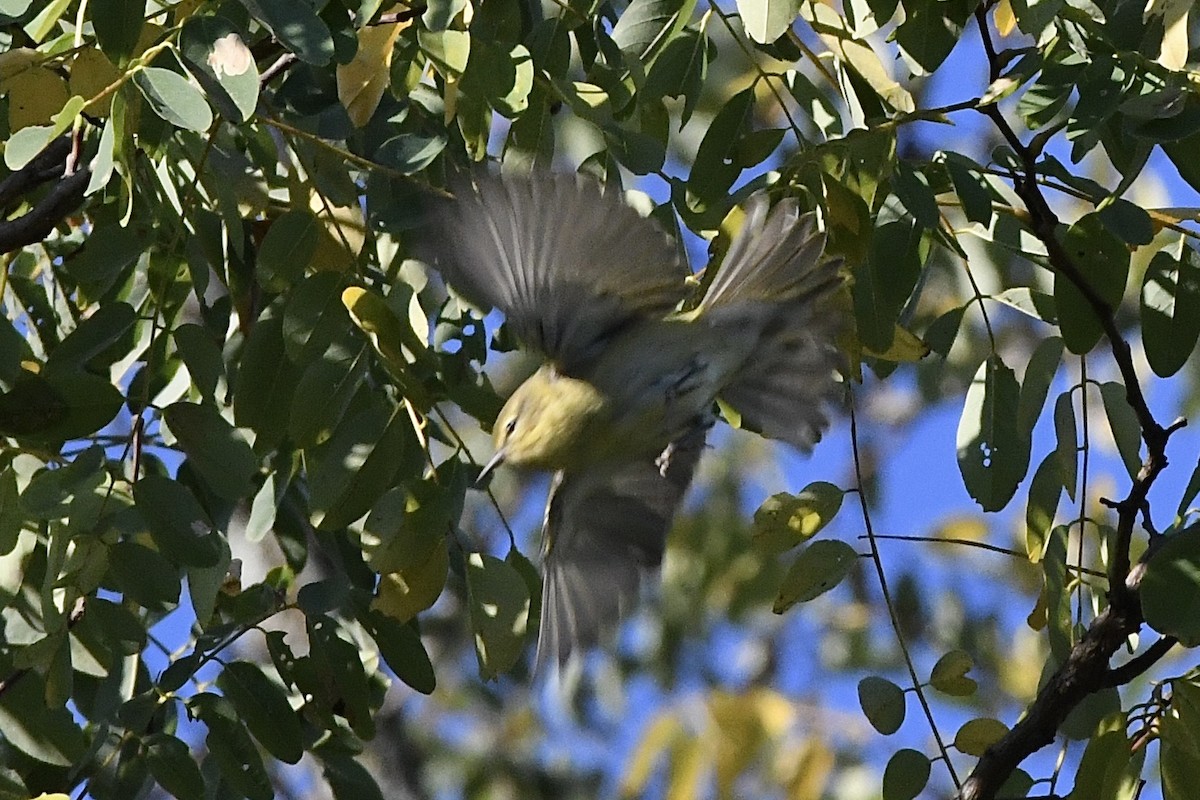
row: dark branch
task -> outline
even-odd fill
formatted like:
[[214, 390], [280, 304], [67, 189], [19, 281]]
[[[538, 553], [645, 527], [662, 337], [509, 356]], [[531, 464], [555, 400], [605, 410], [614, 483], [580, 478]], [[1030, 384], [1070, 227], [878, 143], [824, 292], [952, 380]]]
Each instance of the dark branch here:
[[45, 183], [63, 176], [65, 171], [65, 162], [72, 149], [71, 137], [64, 136], [54, 140], [26, 165], [0, 181], [0, 208], [7, 209], [18, 203], [31, 190]]
[[44, 240], [59, 222], [81, 205], [91, 174], [89, 170], [80, 170], [74, 174], [64, 178], [30, 211], [16, 219], [0, 222], [0, 253], [7, 253]]
[[1179, 641], [1173, 636], [1164, 636], [1155, 642], [1143, 652], [1121, 666], [1109, 670], [1105, 684], [1105, 688], [1121, 686], [1130, 682], [1145, 672], [1165, 656]]
[[[1137, 591], [1143, 569], [1131, 570], [1130, 546], [1139, 511], [1149, 518], [1147, 497], [1152, 484], [1168, 463], [1165, 450], [1170, 435], [1185, 424], [1180, 420], [1165, 429], [1156, 421], [1146, 401], [1134, 367], [1130, 345], [1117, 324], [1112, 306], [1093, 288], [1084, 271], [1058, 239], [1059, 219], [1047, 202], [1037, 181], [1037, 162], [1044, 139], [1024, 144], [997, 105], [978, 108], [990, 119], [1021, 161], [1022, 171], [1013, 176], [1014, 189], [1027, 208], [1029, 228], [1046, 247], [1051, 268], [1074, 285], [1085, 298], [1105, 334], [1126, 389], [1126, 399], [1137, 418], [1147, 455], [1125, 499], [1104, 503], [1117, 512], [1117, 540], [1109, 567], [1109, 606], [1095, 618], [1067, 658], [1044, 685], [1022, 719], [1004, 737], [985, 752], [959, 793], [960, 800], [990, 800], [1025, 757], [1052, 742], [1069, 713], [1088, 696], [1101, 689], [1126, 683], [1159, 661], [1174, 642], [1167, 636], [1122, 667], [1109, 669], [1109, 662], [1128, 637], [1140, 629], [1144, 621]], [[1001, 67], [987, 22], [985, 5], [975, 11], [992, 82], [1000, 76]], [[1143, 563], [1157, 549], [1152, 546], [1143, 558]]]

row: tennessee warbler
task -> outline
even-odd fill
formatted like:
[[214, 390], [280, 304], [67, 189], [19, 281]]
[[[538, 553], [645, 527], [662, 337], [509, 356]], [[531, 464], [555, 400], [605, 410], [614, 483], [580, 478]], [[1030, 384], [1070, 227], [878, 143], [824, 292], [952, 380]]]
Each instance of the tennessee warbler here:
[[543, 524], [544, 587], [537, 662], [565, 662], [572, 651], [591, 644], [635, 602], [642, 574], [659, 566], [673, 515], [693, 475], [718, 398], [738, 415], [741, 426], [808, 451], [828, 424], [823, 408], [836, 390], [837, 352], [832, 344], [845, 317], [832, 298], [842, 283], [837, 260], [823, 256], [825, 238], [813, 213], [802, 214], [795, 198], [780, 199], [772, 209], [767, 193], [755, 193], [744, 203], [745, 220], [699, 302], [690, 311], [679, 310], [692, 292], [691, 273], [668, 235], [625, 203], [620, 194], [582, 176], [542, 174], [526, 177], [478, 175], [454, 187], [454, 199], [436, 201], [423, 237], [425, 255], [456, 291], [478, 306], [498, 308], [522, 342], [548, 359], [506, 402], [494, 426], [495, 455], [483, 472], [502, 464], [555, 472]]

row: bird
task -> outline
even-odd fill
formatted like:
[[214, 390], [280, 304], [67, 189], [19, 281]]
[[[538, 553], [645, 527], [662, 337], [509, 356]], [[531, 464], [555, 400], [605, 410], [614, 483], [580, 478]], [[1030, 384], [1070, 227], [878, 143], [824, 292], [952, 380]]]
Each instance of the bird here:
[[719, 409], [743, 427], [808, 452], [820, 438], [840, 389], [838, 340], [848, 315], [838, 296], [845, 282], [839, 258], [828, 256], [816, 212], [803, 213], [795, 196], [773, 202], [769, 191], [754, 192], [743, 204], [744, 219], [719, 264], [711, 264], [697, 281], [670, 235], [627, 203], [621, 192], [582, 174], [545, 172], [517, 175], [479, 170], [450, 183], [449, 197], [432, 198], [420, 236], [420, 258], [437, 269], [454, 292], [482, 309], [497, 308], [520, 343], [542, 355], [544, 363], [507, 398], [493, 427], [494, 455], [481, 470], [480, 481], [501, 465], [553, 473], [542, 528], [542, 607], [535, 666], [558, 665], [599, 642], [639, 600], [642, 579], [659, 568], [674, 515], [690, 482]]

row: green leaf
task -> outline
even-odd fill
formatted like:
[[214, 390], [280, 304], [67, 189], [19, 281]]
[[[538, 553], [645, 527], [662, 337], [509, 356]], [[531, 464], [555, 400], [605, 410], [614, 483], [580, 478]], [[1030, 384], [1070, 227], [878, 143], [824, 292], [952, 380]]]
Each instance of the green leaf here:
[[962, 205], [963, 212], [968, 220], [986, 227], [990, 225], [993, 215], [992, 198], [988, 182], [980, 172], [974, 163], [956, 154], [946, 154], [945, 163], [955, 191]]
[[404, 683], [422, 694], [430, 695], [436, 687], [436, 675], [420, 636], [414, 625], [402, 623], [391, 617], [374, 610], [367, 619], [367, 623], [385, 661], [392, 670]]
[[406, 175], [414, 174], [423, 170], [446, 148], [447, 140], [444, 133], [435, 131], [427, 133], [403, 133], [386, 140], [376, 152], [375, 157], [379, 162]]
[[329, 441], [313, 452], [309, 464], [310, 506], [313, 524], [319, 528], [331, 530], [346, 526], [368, 512], [385, 491], [392, 486], [394, 475], [416, 458], [420, 458], [420, 450], [408, 416], [400, 409], [388, 409], [380, 405], [373, 405], [344, 420]]
[[1140, 307], [1144, 349], [1151, 367], [1158, 376], [1166, 378], [1174, 375], [1184, 365], [1195, 349], [1200, 336], [1200, 257], [1194, 249], [1181, 243], [1179, 258], [1174, 257], [1168, 249], [1155, 254], [1147, 269], [1142, 287]]
[[612, 29], [611, 38], [620, 50], [633, 58], [647, 62], [677, 33], [688, 23], [696, 6], [695, 0], [633, 0], [620, 15]]
[[199, 768], [187, 745], [179, 739], [166, 733], [153, 733], [145, 738], [142, 743], [145, 748], [147, 763], [151, 773], [160, 786], [179, 800], [201, 800], [205, 795], [205, 783]]
[[1181, 519], [1186, 515], [1192, 502], [1200, 493], [1200, 463], [1199, 461], [1194, 469], [1177, 507], [1177, 516]]
[[255, 664], [244, 661], [228, 662], [217, 679], [217, 685], [230, 701], [253, 736], [276, 758], [288, 764], [298, 763], [304, 751], [300, 719], [290, 704], [282, 687], [270, 678]]
[[315, 253], [321, 224], [313, 213], [305, 208], [295, 208], [285, 212], [272, 223], [258, 249], [256, 265], [256, 272], [266, 288], [271, 291], [282, 291], [302, 278]]
[[858, 270], [853, 291], [854, 307], [859, 339], [866, 348], [876, 353], [886, 353], [893, 343], [899, 315], [919, 279], [928, 248], [922, 246], [921, 228], [908, 219], [892, 219], [878, 226], [873, 236], [866, 268]]
[[298, 364], [307, 364], [334, 355], [347, 359], [361, 348], [352, 333], [352, 323], [340, 296], [345, 287], [343, 277], [337, 273], [319, 272], [307, 277], [291, 291], [283, 316], [283, 333], [287, 358]]
[[101, 305], [91, 316], [81, 322], [51, 353], [46, 363], [47, 371], [68, 371], [85, 368], [92, 372], [97, 372], [126, 356], [133, 347], [133, 329], [138, 316], [131, 306], [120, 301]]
[[297, 2], [293, 0], [240, 0], [241, 4], [260, 22], [269, 30], [279, 43], [292, 52], [303, 62], [319, 67], [328, 64], [333, 58], [335, 49], [331, 31], [324, 21], [319, 17], [308, 2]]
[[975, 718], [962, 725], [956, 734], [954, 741], [954, 746], [963, 753], [977, 757], [981, 757], [989, 746], [1000, 740], [1008, 731], [1007, 726], [1000, 721], [992, 718]]
[[1142, 465], [1140, 454], [1141, 442], [1141, 429], [1136, 415], [1128, 403], [1126, 387], [1118, 382], [1106, 382], [1099, 387], [1104, 408], [1118, 451], [1130, 477], [1136, 477]]
[[330, 693], [328, 697], [332, 710], [347, 721], [354, 732], [364, 740], [372, 738], [375, 732], [371, 695], [372, 691], [357, 646], [338, 633], [339, 626], [332, 618], [324, 616], [310, 616], [307, 620], [311, 659], [317, 671], [316, 677]]
[[45, 701], [45, 684], [37, 671], [30, 671], [6, 687], [0, 698], [0, 727], [3, 731], [6, 745], [40, 762], [61, 767], [70, 767], [84, 760], [87, 743], [83, 733], [73, 720], [71, 712], [64, 706], [48, 707]]
[[[1128, 278], [1130, 254], [1126, 246], [1105, 228], [1097, 215], [1093, 213], [1081, 218], [1060, 236], [1061, 244], [1077, 269], [1099, 297], [1113, 310], [1120, 304]], [[1056, 272], [1054, 279], [1054, 296], [1063, 339], [1070, 352], [1081, 354], [1089, 352], [1099, 340], [1103, 332], [1094, 309], [1073, 282], [1060, 272]]]
[[953, 650], [941, 657], [931, 671], [930, 684], [939, 691], [950, 696], [963, 697], [968, 697], [974, 694], [978, 687], [977, 681], [966, 677], [973, 665], [973, 660], [968, 653], [962, 650]]
[[1181, 712], [1179, 717], [1164, 714], [1157, 722], [1160, 740], [1159, 763], [1163, 795], [1164, 800], [1188, 800], [1193, 796], [1200, 773], [1200, 737], [1196, 732], [1200, 727], [1200, 720], [1194, 717], [1186, 720]]
[[66, 271], [90, 299], [99, 299], [108, 292], [150, 247], [151, 242], [147, 231], [133, 226], [124, 226], [114, 223], [108, 224], [98, 223], [89, 235], [84, 246], [76, 256], [64, 262]]
[[180, 54], [190, 70], [221, 114], [234, 124], [243, 123], [254, 115], [259, 96], [259, 75], [253, 55], [232, 23], [222, 15], [201, 16], [189, 16], [180, 30]]
[[335, 354], [330, 353], [324, 358], [309, 363], [294, 391], [288, 422], [288, 434], [297, 446], [305, 448], [326, 442], [342, 421], [366, 375], [369, 361], [368, 350], [364, 345], [350, 361], [326, 360]]
[[220, 548], [220, 553], [217, 561], [212, 567], [189, 567], [187, 573], [189, 594], [197, 623], [202, 628], [207, 628], [212, 620], [218, 595], [229, 575], [229, 568], [232, 560], [229, 545], [224, 537], [217, 536], [216, 541]]
[[860, 680], [857, 690], [860, 706], [873, 727], [882, 734], [889, 735], [896, 732], [902, 724], [905, 717], [906, 708], [904, 692], [900, 687], [891, 681], [877, 676], [869, 676]]
[[747, 89], [727, 100], [710, 124], [699, 146], [687, 184], [688, 190], [706, 202], [711, 202], [726, 195], [741, 172], [743, 167], [734, 159], [738, 139], [751, 118], [754, 99], [753, 89]]
[[320, 749], [315, 752], [321, 760], [323, 765], [322, 775], [328, 783], [335, 800], [384, 800], [384, 796], [372, 775], [361, 763], [349, 754], [337, 752], [327, 753]]
[[416, 36], [421, 49], [444, 77], [455, 79], [459, 78], [467, 68], [471, 49], [471, 37], [467, 31], [452, 30], [432, 31], [421, 28]]
[[791, 27], [799, 12], [799, 3], [795, 0], [738, 0], [736, 5], [747, 34], [753, 41], [764, 45], [773, 43]]
[[9, 391], [0, 395], [0, 434], [40, 442], [60, 443], [66, 440], [81, 438], [102, 429], [114, 418], [124, 404], [123, 395], [105, 378], [85, 372], [57, 373], [43, 376], [22, 372]]
[[145, 0], [93, 0], [88, 4], [88, 9], [98, 43], [106, 56], [115, 64], [122, 65], [133, 52], [141, 34], [146, 8]]
[[931, 763], [928, 757], [918, 751], [906, 748], [896, 751], [890, 758], [884, 772], [882, 784], [882, 792], [883, 800], [912, 800], [920, 794], [927, 784], [931, 769]]
[[941, 213], [927, 177], [920, 171], [910, 166], [908, 162], [902, 160], [897, 162], [892, 177], [892, 189], [901, 204], [924, 229], [937, 230], [940, 225]]
[[523, 579], [514, 567], [490, 554], [472, 553], [466, 559], [467, 598], [480, 673], [485, 680], [491, 680], [512, 668], [524, 650], [530, 606], [530, 598]]
[[204, 400], [212, 401], [219, 381], [225, 374], [224, 359], [215, 337], [201, 325], [188, 323], [179, 326], [172, 333], [178, 353], [186, 366], [195, 386]]
[[1112, 723], [1121, 712], [1121, 700], [1118, 690], [1114, 687], [1105, 687], [1088, 695], [1071, 710], [1058, 730], [1066, 739], [1079, 740], [1087, 740], [1107, 729], [1105, 725]]
[[1159, 550], [1149, 560], [1141, 585], [1140, 594], [1147, 624], [1160, 633], [1176, 637], [1186, 647], [1200, 646], [1200, 527], [1192, 526], [1182, 530], [1166, 539]]
[[1025, 539], [1027, 556], [1035, 563], [1041, 560], [1045, 550], [1049, 533], [1053, 526], [1063, 488], [1058, 456], [1053, 450], [1043, 460], [1035, 471], [1030, 484], [1025, 518], [1026, 528]]
[[1040, 342], [1030, 357], [1022, 382], [1019, 405], [1019, 431], [1026, 440], [1030, 439], [1035, 425], [1042, 412], [1049, 390], [1062, 359], [1063, 341], [1057, 337], [1048, 337]]
[[857, 554], [847, 543], [836, 540], [819, 540], [811, 544], [801, 552], [785, 577], [773, 606], [774, 613], [781, 614], [796, 603], [807, 602], [834, 588], [844, 579], [856, 562]]
[[220, 560], [221, 548], [214, 526], [190, 490], [181, 484], [163, 476], [154, 474], [143, 477], [134, 487], [134, 495], [138, 510], [148, 523], [152, 537], [159, 551], [175, 563], [201, 567], [212, 567]]
[[1076, 773], [1074, 786], [1066, 800], [1134, 800], [1140, 789], [1140, 774], [1145, 755], [1145, 748], [1141, 748], [1137, 754], [1132, 753], [1131, 742], [1124, 733], [1125, 717], [1119, 710], [1111, 719], [1119, 728], [1111, 728], [1091, 738], [1085, 749]]
[[163, 413], [164, 420], [187, 455], [189, 461], [209, 488], [220, 497], [230, 500], [240, 499], [250, 492], [252, 476], [258, 471], [259, 462], [245, 439], [221, 415], [214, 406], [179, 402], [168, 406]]
[[830, 483], [819, 481], [808, 484], [797, 496], [783, 493], [776, 494], [767, 499], [754, 514], [752, 537], [755, 545], [769, 552], [782, 552], [813, 537], [832, 520], [840, 508], [844, 497], [844, 491]]
[[659, 99], [666, 96], [683, 98], [680, 121], [683, 125], [688, 122], [700, 98], [700, 93], [708, 72], [708, 64], [712, 55], [712, 42], [704, 32], [685, 29], [680, 35], [668, 41], [653, 61], [641, 91], [643, 102]]
[[1058, 318], [1053, 296], [1042, 292], [1025, 287], [1015, 287], [1006, 290], [995, 296], [995, 299], [1021, 312], [1034, 319], [1051, 324], [1057, 324]]
[[171, 124], [184, 129], [199, 132], [207, 131], [213, 121], [212, 113], [203, 94], [183, 76], [171, 70], [157, 67], [147, 67], [135, 72], [134, 81], [152, 110], [160, 117]]
[[1078, 439], [1074, 407], [1070, 390], [1061, 393], [1056, 401], [1053, 415], [1056, 438], [1056, 446], [1055, 453], [1062, 485], [1071, 500], [1074, 501], [1076, 492], [1078, 461]]
[[913, 72], [928, 74], [936, 70], [951, 52], [958, 40], [961, 28], [950, 23], [942, 14], [943, 4], [937, 3], [918, 4], [905, 21], [896, 28], [894, 36], [910, 63], [918, 66]]
[[271, 800], [275, 795], [271, 782], [258, 751], [238, 716], [237, 710], [229, 700], [213, 693], [206, 692], [195, 695], [186, 702], [190, 713], [208, 726], [206, 745], [210, 755], [219, 766], [221, 777], [236, 791], [250, 800]]
[[234, 421], [240, 427], [255, 430], [255, 447], [261, 454], [278, 445], [287, 434], [288, 418], [281, 410], [291, 406], [299, 376], [299, 370], [286, 356], [283, 335], [283, 320], [278, 317], [262, 317], [256, 323], [247, 340], [239, 369], [233, 405]]
[[1021, 388], [1012, 370], [1004, 364], [998, 355], [991, 355], [979, 368], [968, 391], [957, 434], [957, 447], [959, 468], [968, 492], [985, 511], [997, 511], [1006, 506], [1024, 475], [1023, 471], [1028, 461], [1027, 455], [1022, 459], [1018, 418], [1019, 401]]
[[158, 552], [134, 542], [122, 541], [112, 546], [109, 557], [109, 570], [119, 590], [129, 599], [148, 609], [158, 611], [168, 610], [178, 604], [181, 587], [180, 576], [175, 567]]

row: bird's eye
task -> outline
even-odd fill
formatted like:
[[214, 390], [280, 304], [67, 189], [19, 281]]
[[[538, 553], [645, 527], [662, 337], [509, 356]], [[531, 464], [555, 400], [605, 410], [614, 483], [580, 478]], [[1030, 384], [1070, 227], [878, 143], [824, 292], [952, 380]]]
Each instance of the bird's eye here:
[[514, 417], [509, 419], [505, 426], [505, 431], [506, 435], [512, 435], [515, 430], [517, 423], [516, 417]]

